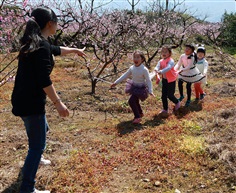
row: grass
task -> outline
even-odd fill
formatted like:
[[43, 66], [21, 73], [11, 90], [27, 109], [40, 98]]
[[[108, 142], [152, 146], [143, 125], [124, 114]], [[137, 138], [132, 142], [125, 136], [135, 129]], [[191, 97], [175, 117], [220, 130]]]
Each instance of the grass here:
[[200, 154], [199, 155], [206, 153], [204, 142], [204, 138], [203, 137], [189, 136], [183, 136], [182, 142], [181, 140], [180, 143], [180, 150], [186, 153], [187, 154], [189, 154], [193, 156]]
[[[40, 166], [37, 175], [36, 187], [40, 189], [50, 189], [52, 193], [168, 193], [174, 193], [176, 188], [182, 192], [204, 193], [223, 192], [235, 192], [235, 162], [234, 157], [235, 133], [234, 129], [236, 114], [233, 108], [236, 104], [234, 92], [231, 85], [235, 85], [235, 77], [218, 78], [209, 69], [209, 86], [205, 88], [207, 95], [202, 103], [191, 103], [189, 108], [181, 107], [177, 113], [170, 113], [168, 117], [162, 117], [158, 113], [162, 108], [160, 97], [161, 88], [153, 84], [156, 97], [149, 97], [142, 105], [145, 114], [141, 125], [132, 125], [133, 116], [127, 102], [128, 96], [124, 94], [124, 84], [118, 85], [116, 90], [109, 91], [109, 84], [99, 82], [96, 95], [89, 95], [90, 89], [90, 84], [86, 78], [86, 71], [80, 66], [76, 66], [72, 59], [56, 58], [57, 65], [53, 72], [52, 77], [54, 84], [62, 99], [70, 110], [70, 118], [60, 118], [50, 101], [47, 105], [47, 117], [50, 127], [47, 139], [47, 147], [43, 156], [52, 160], [52, 166]], [[14, 117], [11, 112], [10, 98], [14, 82], [10, 82], [0, 88], [1, 111], [0, 132], [0, 152], [1, 156], [0, 163], [0, 189], [2, 193], [18, 192], [21, 178], [19, 174], [27, 151], [27, 139], [22, 121], [18, 117]], [[169, 103], [170, 110], [175, 105]], [[227, 151], [222, 154], [223, 150]]]

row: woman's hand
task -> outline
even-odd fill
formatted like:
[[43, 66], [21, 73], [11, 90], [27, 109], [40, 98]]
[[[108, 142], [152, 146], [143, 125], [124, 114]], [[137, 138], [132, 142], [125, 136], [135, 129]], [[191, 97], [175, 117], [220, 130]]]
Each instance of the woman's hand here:
[[56, 108], [58, 112], [61, 117], [65, 117], [69, 116], [69, 111], [65, 105], [60, 101], [58, 101], [55, 105]]
[[76, 50], [76, 54], [77, 54], [82, 57], [86, 56], [84, 57], [88, 56], [84, 53], [84, 50], [87, 48], [85, 47], [82, 49], [78, 49]]

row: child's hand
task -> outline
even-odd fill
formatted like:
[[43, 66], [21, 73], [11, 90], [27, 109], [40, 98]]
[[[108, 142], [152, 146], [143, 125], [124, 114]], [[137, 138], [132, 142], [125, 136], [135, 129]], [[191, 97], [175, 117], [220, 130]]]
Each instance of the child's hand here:
[[110, 87], [110, 88], [114, 88], [116, 85], [114, 82]]
[[154, 97], [156, 96], [152, 93], [148, 93], [153, 97]]

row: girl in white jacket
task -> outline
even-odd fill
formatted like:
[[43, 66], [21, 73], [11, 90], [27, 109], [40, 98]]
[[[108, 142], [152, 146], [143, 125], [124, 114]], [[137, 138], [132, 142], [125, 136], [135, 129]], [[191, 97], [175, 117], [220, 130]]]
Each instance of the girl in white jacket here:
[[194, 100], [198, 101], [203, 99], [205, 95], [205, 93], [202, 88], [202, 84], [206, 84], [207, 79], [206, 74], [207, 76], [208, 64], [208, 63], [206, 59], [205, 60], [205, 55], [206, 51], [204, 47], [202, 46], [197, 48], [197, 61], [196, 66], [201, 73], [205, 76], [205, 78], [198, 82], [194, 83], [194, 84], [196, 99]]
[[178, 85], [180, 96], [179, 101], [181, 101], [184, 99], [183, 88], [183, 82], [185, 82], [187, 83], [186, 87], [187, 91], [187, 100], [185, 104], [186, 108], [187, 107], [190, 105], [191, 99], [191, 91], [192, 93], [191, 87], [192, 83], [198, 82], [202, 80], [205, 76], [202, 75], [196, 66], [197, 58], [195, 51], [194, 53], [195, 48], [194, 45], [190, 44], [186, 44], [185, 47], [185, 53], [181, 55], [179, 60], [175, 67], [175, 70], [179, 70], [179, 74], [178, 76], [179, 82], [178, 80]]

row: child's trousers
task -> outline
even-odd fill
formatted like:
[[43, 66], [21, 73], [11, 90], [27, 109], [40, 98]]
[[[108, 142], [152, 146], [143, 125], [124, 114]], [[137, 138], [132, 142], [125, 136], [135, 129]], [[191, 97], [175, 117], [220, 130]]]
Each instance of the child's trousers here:
[[128, 102], [134, 114], [134, 118], [138, 118], [142, 117], [139, 115], [143, 113], [139, 102], [139, 98], [135, 95], [131, 95], [131, 96]]
[[200, 94], [203, 94], [204, 93], [202, 87], [201, 86], [201, 82], [196, 82], [198, 83], [194, 83], [195, 93], [197, 99], [201, 98], [200, 97]]
[[[186, 85], [187, 95], [187, 100], [191, 101], [189, 100], [191, 100], [191, 91], [192, 93], [191, 86], [193, 84], [188, 82]], [[184, 96], [183, 93], [183, 81], [179, 79], [178, 84], [178, 85], [180, 96]]]
[[177, 104], [179, 102], [177, 98], [175, 97], [174, 92], [175, 94], [176, 81], [175, 81], [168, 83], [167, 79], [163, 78], [162, 81], [162, 95], [161, 99], [162, 97], [163, 108], [164, 110], [168, 110], [168, 98], [175, 104]]

